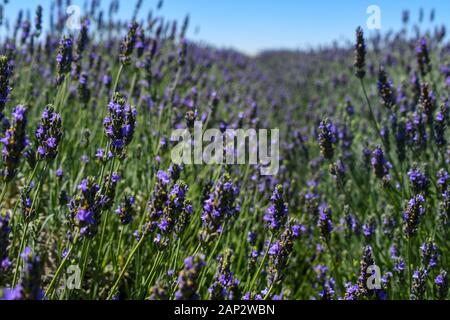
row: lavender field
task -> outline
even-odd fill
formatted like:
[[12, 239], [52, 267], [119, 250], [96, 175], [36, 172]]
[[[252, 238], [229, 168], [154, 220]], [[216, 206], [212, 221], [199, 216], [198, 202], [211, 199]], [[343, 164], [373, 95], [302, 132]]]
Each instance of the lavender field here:
[[[449, 25], [433, 24], [434, 13], [422, 12], [421, 19], [413, 19], [407, 10], [399, 18], [401, 29], [369, 34], [355, 23], [354, 36], [347, 45], [331, 45], [301, 50], [268, 50], [253, 56], [191, 40], [188, 35], [192, 20], [173, 21], [160, 13], [165, 3], [156, 1], [148, 12], [141, 9], [142, 1], [109, 1], [106, 10], [96, 1], [91, 1], [72, 30], [66, 10], [71, 1], [53, 1], [50, 13], [42, 5], [14, 16], [3, 15], [12, 1], [2, 0], [0, 7], [0, 213], [0, 300], [70, 300], [74, 299], [163, 300], [305, 300], [448, 299], [450, 187], [450, 58]], [[244, 163], [174, 162], [174, 129], [194, 134], [196, 124], [201, 124], [204, 131], [214, 127], [224, 139], [231, 129], [268, 129], [272, 143], [278, 128], [277, 170], [264, 175], [265, 162], [250, 163], [251, 155], [262, 154], [248, 146]], [[134, 7], [134, 18], [124, 20], [121, 11], [125, 5]], [[422, 27], [426, 19], [433, 27]], [[272, 144], [268, 153], [274, 155], [275, 148]]]

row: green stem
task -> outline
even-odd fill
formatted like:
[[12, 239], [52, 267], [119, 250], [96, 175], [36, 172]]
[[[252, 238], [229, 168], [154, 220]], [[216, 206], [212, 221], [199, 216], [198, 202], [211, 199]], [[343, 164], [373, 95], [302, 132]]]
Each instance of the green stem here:
[[3, 200], [6, 193], [8, 182], [4, 182], [2, 190], [0, 197], [0, 205], [3, 204]]
[[247, 289], [246, 291], [248, 291], [253, 288], [257, 278], [260, 274], [263, 266], [267, 257], [268, 253], [269, 250], [272, 243], [273, 238], [273, 234], [272, 233], [269, 242], [262, 260], [259, 266], [250, 283], [250, 285]]
[[401, 181], [400, 176], [398, 173], [390, 156], [389, 149], [381, 133], [378, 123], [374, 114], [372, 106], [365, 87], [364, 80], [360, 79], [361, 86], [369, 109], [370, 119], [371, 119], [376, 131], [378, 136], [382, 143], [385, 151], [385, 153], [388, 159], [392, 165], [392, 168], [396, 177], [399, 182]]
[[408, 238], [408, 266], [409, 284], [410, 294], [411, 296], [412, 286], [412, 255], [411, 242], [411, 238]]
[[13, 288], [16, 286], [18, 277], [18, 272], [20, 264], [20, 255], [23, 250], [23, 248], [25, 241], [26, 237], [29, 227], [30, 222], [28, 220], [25, 225], [25, 227], [20, 243], [19, 249], [17, 253], [16, 260], [16, 265], [13, 278], [12, 286]]
[[128, 257], [126, 262], [122, 270], [110, 291], [109, 296], [108, 294], [107, 300], [113, 299], [112, 298], [126, 270], [133, 257], [137, 251], [144, 241], [146, 234], [144, 233], [139, 241], [132, 250], [129, 256]]
[[47, 297], [49, 297], [52, 292], [53, 288], [55, 285], [64, 266], [71, 254], [73, 250], [77, 243], [79, 234], [77, 233], [75, 236], [74, 240], [69, 250], [61, 262], [52, 280], [46, 290], [45, 295]]

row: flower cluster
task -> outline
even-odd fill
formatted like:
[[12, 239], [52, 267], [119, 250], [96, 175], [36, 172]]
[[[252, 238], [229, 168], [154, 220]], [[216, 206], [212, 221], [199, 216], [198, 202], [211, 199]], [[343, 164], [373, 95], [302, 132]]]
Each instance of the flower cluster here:
[[396, 98], [393, 90], [391, 81], [389, 80], [384, 68], [380, 68], [378, 76], [378, 91], [380, 95], [383, 104], [385, 108], [391, 109], [395, 104]]
[[78, 94], [80, 101], [81, 102], [83, 106], [87, 106], [91, 97], [91, 94], [88, 83], [88, 75], [86, 72], [82, 72], [79, 77], [78, 84]]
[[441, 225], [443, 230], [447, 230], [448, 227], [450, 222], [450, 187], [447, 187], [446, 192], [445, 190], [442, 194], [442, 199], [440, 203], [439, 217], [441, 222]]
[[36, 140], [38, 145], [37, 150], [37, 155], [39, 159], [44, 160], [49, 159], [53, 159], [57, 156], [58, 150], [58, 146], [60, 142], [62, 135], [62, 123], [60, 115], [54, 111], [54, 108], [50, 105], [45, 107], [43, 113], [42, 111], [41, 121], [35, 133]]
[[441, 105], [440, 110], [436, 115], [435, 117], [434, 128], [434, 135], [435, 141], [438, 147], [440, 148], [444, 148], [447, 144], [446, 133], [447, 125], [450, 121], [449, 116], [449, 110], [448, 101], [447, 101]]
[[421, 252], [423, 266], [428, 269], [431, 269], [436, 267], [438, 263], [439, 251], [439, 250], [436, 244], [430, 240], [428, 241], [423, 243], [420, 248]]
[[373, 288], [369, 287], [368, 284], [373, 274], [374, 270], [370, 269], [376, 265], [374, 260], [372, 247], [368, 245], [364, 248], [362, 257], [360, 263], [360, 275], [358, 279], [358, 292], [357, 294], [358, 298], [375, 296], [380, 297], [381, 292], [379, 290], [381, 289]]
[[71, 67], [73, 59], [73, 44], [72, 39], [64, 36], [59, 42], [58, 51], [56, 59], [57, 63], [57, 74], [56, 81], [59, 86], [64, 80], [66, 75], [71, 71]]
[[184, 260], [184, 268], [180, 271], [178, 279], [178, 289], [175, 293], [175, 298], [178, 300], [196, 300], [200, 298], [197, 292], [198, 288], [198, 280], [200, 272], [205, 265], [205, 259], [203, 255], [196, 255], [188, 257]]
[[23, 150], [29, 144], [26, 132], [27, 116], [26, 118], [27, 109], [21, 105], [17, 105], [12, 114], [12, 122], [10, 126], [6, 131], [3, 138], [0, 139], [0, 141], [3, 145], [2, 152], [3, 165], [2, 176], [6, 181], [10, 181], [15, 176]]
[[188, 190], [188, 186], [182, 181], [179, 181], [174, 184], [171, 190], [168, 194], [167, 199], [163, 207], [162, 213], [156, 223], [157, 232], [154, 241], [160, 248], [165, 248], [169, 243], [170, 236], [174, 233], [174, 235], [178, 235], [182, 233], [189, 222], [192, 211], [192, 205], [190, 200], [186, 199], [186, 194]]
[[277, 185], [270, 199], [272, 203], [267, 210], [264, 216], [264, 221], [266, 222], [267, 226], [270, 230], [276, 231], [280, 229], [280, 228], [284, 226], [287, 220], [288, 212], [287, 203], [284, 202], [283, 195], [283, 188], [281, 185]]
[[421, 76], [425, 76], [430, 72], [431, 68], [431, 62], [428, 49], [427, 42], [425, 38], [421, 38], [416, 48], [416, 53], [417, 63]]
[[391, 168], [391, 164], [387, 160], [384, 155], [383, 148], [382, 150], [381, 146], [376, 146], [374, 150], [372, 151], [371, 160], [371, 165], [374, 173], [377, 178], [384, 180], [389, 180], [389, 169]]
[[437, 298], [441, 300], [445, 300], [447, 298], [448, 292], [448, 285], [449, 281], [447, 272], [445, 270], [441, 270], [441, 271], [434, 281], [437, 288]]
[[336, 130], [331, 121], [327, 118], [320, 122], [319, 127], [318, 140], [320, 149], [322, 156], [326, 159], [332, 159], [334, 154], [334, 146], [333, 146], [336, 142], [336, 136], [335, 132]]
[[321, 205], [319, 209], [319, 213], [318, 226], [322, 239], [323, 239], [327, 241], [330, 239], [331, 233], [333, 229], [332, 216], [332, 211], [330, 207], [326, 205]]
[[415, 235], [417, 231], [419, 225], [420, 219], [425, 213], [425, 199], [420, 193], [409, 200], [405, 209], [403, 212], [403, 217], [405, 224], [404, 230], [407, 237], [409, 238]]
[[78, 193], [70, 201], [68, 205], [70, 213], [69, 218], [74, 228], [78, 229], [81, 236], [91, 238], [97, 233], [100, 222], [102, 210], [104, 209], [107, 202], [106, 199], [107, 197], [101, 194], [99, 185], [95, 181], [94, 177], [89, 177], [82, 180], [78, 187]]
[[0, 56], [0, 113], [2, 113], [7, 102], [8, 102], [11, 91], [10, 83], [9, 83], [12, 71], [8, 57], [4, 55]]
[[103, 122], [106, 136], [111, 139], [110, 148], [111, 152], [115, 155], [121, 157], [125, 157], [125, 148], [131, 141], [133, 136], [136, 123], [136, 109], [127, 104], [123, 96], [119, 93], [115, 93], [113, 99], [108, 106], [108, 113]]
[[298, 225], [289, 225], [282, 233], [279, 238], [272, 245], [271, 243], [268, 251], [269, 261], [267, 273], [267, 277], [268, 285], [270, 286], [275, 283], [278, 283], [283, 280], [288, 261], [290, 255], [293, 250], [294, 240], [299, 237], [302, 230], [302, 226]]
[[44, 298], [44, 294], [41, 287], [41, 280], [42, 266], [41, 261], [39, 256], [33, 254], [30, 248], [26, 247], [21, 255], [24, 265], [21, 279], [15, 288], [3, 289], [3, 294], [0, 289], [0, 299], [9, 300], [40, 300]]
[[209, 195], [209, 197], [205, 200], [201, 217], [202, 221], [202, 229], [200, 232], [200, 238], [202, 242], [208, 242], [210, 241], [222, 233], [224, 226], [230, 218], [234, 216], [240, 209], [239, 205], [234, 204], [239, 194], [239, 188], [233, 183], [229, 174], [225, 172], [216, 184], [213, 191]]
[[121, 178], [120, 174], [117, 172], [113, 172], [109, 175], [105, 175], [103, 183], [101, 190], [102, 190], [102, 205], [104, 210], [108, 210], [112, 207], [114, 200], [116, 192], [116, 189], [117, 185]]
[[413, 167], [412, 169], [408, 171], [409, 180], [413, 191], [415, 194], [420, 193], [426, 194], [428, 191], [428, 187], [429, 189], [430, 182], [428, 178], [425, 173], [424, 173], [416, 167]]
[[128, 65], [130, 62], [131, 55], [136, 45], [137, 37], [137, 30], [139, 26], [137, 22], [132, 22], [129, 26], [128, 33], [121, 43], [120, 48], [120, 56], [119, 54], [121, 64], [124, 65]]
[[129, 196], [127, 195], [123, 197], [125, 198], [124, 199], [119, 205], [115, 212], [118, 216], [120, 220], [121, 224], [126, 225], [130, 223], [132, 221], [134, 213], [134, 209], [133, 207], [135, 200], [133, 196]]
[[355, 69], [355, 74], [359, 79], [363, 79], [365, 75], [365, 63], [366, 49], [363, 31], [361, 27], [358, 27], [356, 30], [355, 56], [354, 65]]
[[430, 86], [426, 83], [421, 86], [420, 99], [419, 97], [420, 107], [420, 111], [424, 113], [426, 116], [427, 122], [431, 124], [433, 121], [433, 115], [436, 108], [436, 100], [433, 91], [428, 87]]
[[412, 300], [423, 300], [424, 298], [425, 293], [426, 289], [426, 282], [428, 274], [428, 273], [427, 269], [420, 268], [420, 269], [414, 271], [412, 277], [411, 293], [410, 298]]
[[[0, 213], [0, 266], [1, 274], [4, 274], [11, 264], [10, 260], [8, 256], [8, 249], [10, 242], [9, 237], [11, 230], [10, 225], [9, 227], [10, 218], [9, 214], [4, 215]], [[2, 277], [0, 274], [0, 283], [2, 283]]]
[[227, 249], [224, 254], [219, 256], [218, 259], [219, 264], [218, 269], [211, 286], [208, 290], [210, 295], [210, 300], [231, 300], [238, 299], [239, 295], [239, 287], [238, 289], [239, 282], [234, 276], [234, 275], [230, 270], [232, 261], [233, 253], [231, 250]]
[[39, 37], [41, 33], [42, 29], [42, 17], [43, 9], [41, 5], [38, 5], [36, 9], [35, 22], [35, 30], [36, 28], [35, 35], [37, 37]]

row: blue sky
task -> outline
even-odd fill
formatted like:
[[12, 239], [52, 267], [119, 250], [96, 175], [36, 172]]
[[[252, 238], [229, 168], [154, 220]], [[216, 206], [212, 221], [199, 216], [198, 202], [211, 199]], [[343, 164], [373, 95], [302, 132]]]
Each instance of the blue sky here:
[[[365, 26], [368, 15], [365, 10], [371, 5], [378, 5], [381, 10], [381, 31], [386, 31], [392, 28], [397, 29], [401, 27], [401, 14], [403, 9], [409, 9], [411, 13], [411, 21], [417, 21], [420, 7], [425, 10], [426, 23], [423, 28], [429, 25], [428, 16], [433, 7], [436, 11], [435, 23], [450, 25], [450, 0], [430, 0], [426, 1], [410, 0], [357, 0], [352, 1], [348, 0], [335, 1], [329, 0], [320, 1], [288, 0], [165, 0], [161, 12], [165, 17], [181, 20], [188, 12], [191, 18], [189, 38], [205, 42], [222, 47], [232, 47], [247, 53], [253, 54], [264, 49], [281, 48], [307, 48], [330, 43], [334, 40], [341, 42], [353, 39], [354, 29], [359, 25]], [[50, 0], [34, 0], [18, 1], [12, 0], [6, 7], [5, 16], [14, 21], [19, 8], [30, 9], [34, 15], [34, 8], [40, 3], [48, 14]], [[131, 17], [137, 0], [122, 0], [120, 11], [122, 17]], [[149, 9], [156, 7], [157, 0], [144, 0], [142, 11], [143, 15], [147, 13]], [[84, 0], [71, 1], [83, 8]], [[102, 5], [107, 8], [110, 0], [101, 0]]]

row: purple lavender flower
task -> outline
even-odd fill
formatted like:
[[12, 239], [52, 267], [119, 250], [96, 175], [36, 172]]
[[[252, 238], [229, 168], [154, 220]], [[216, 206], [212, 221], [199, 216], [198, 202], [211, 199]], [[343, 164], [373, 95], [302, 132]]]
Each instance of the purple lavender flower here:
[[103, 211], [104, 210], [110, 210], [113, 204], [116, 192], [116, 188], [118, 183], [121, 179], [120, 173], [116, 172], [112, 172], [111, 175], [106, 175], [104, 178], [102, 190], [103, 190], [101, 198], [101, 203]]
[[240, 206], [235, 204], [237, 197], [239, 194], [239, 188], [233, 183], [229, 174], [225, 172], [216, 184], [214, 189], [204, 203], [202, 217], [201, 215], [202, 223], [202, 229], [199, 236], [202, 242], [208, 242], [215, 238], [223, 232], [224, 224], [240, 210]]
[[130, 143], [133, 137], [136, 121], [136, 109], [127, 104], [124, 98], [121, 94], [116, 92], [114, 95], [113, 99], [108, 106], [108, 115], [103, 122], [106, 136], [111, 140], [110, 147], [110, 151], [121, 158], [126, 157], [125, 150], [126, 146]]
[[180, 177], [181, 171], [182, 173], [183, 167], [180, 165], [176, 164], [172, 164], [168, 169], [168, 173], [170, 174], [170, 179], [172, 179], [172, 181], [176, 182]]
[[429, 87], [428, 83], [426, 83], [421, 86], [421, 91], [419, 100], [420, 104], [420, 110], [426, 115], [427, 121], [430, 125], [433, 121], [433, 114], [436, 108], [436, 99], [433, 92]]
[[429, 240], [428, 241], [423, 243], [420, 248], [421, 252], [422, 260], [423, 264], [427, 269], [431, 269], [436, 267], [438, 263], [439, 252], [440, 252], [438, 247], [437, 246], [433, 241]]
[[398, 275], [399, 273], [400, 278], [403, 278], [406, 267], [406, 265], [404, 259], [401, 257], [396, 257], [395, 260], [394, 266], [394, 270]]
[[332, 159], [334, 154], [334, 148], [333, 146], [336, 142], [336, 138], [335, 129], [331, 121], [327, 118], [320, 122], [319, 127], [318, 140], [320, 149], [322, 156], [326, 159]]
[[198, 300], [199, 296], [197, 292], [198, 288], [198, 280], [200, 272], [205, 265], [204, 259], [204, 255], [197, 255], [188, 257], [184, 261], [184, 268], [180, 271], [177, 283], [178, 289], [175, 293], [176, 300]]
[[426, 282], [428, 274], [428, 270], [421, 268], [419, 269], [414, 271], [412, 277], [412, 283], [410, 299], [413, 300], [423, 300], [425, 295], [426, 289]]
[[333, 300], [335, 295], [335, 282], [334, 278], [331, 278], [324, 281], [323, 281], [322, 285], [322, 289], [319, 293], [319, 296], [321, 300]]
[[150, 300], [168, 300], [169, 298], [169, 291], [168, 286], [158, 281], [155, 286], [154, 285], [151, 289], [151, 293], [149, 299]]
[[448, 293], [448, 276], [446, 271], [442, 269], [438, 276], [437, 275], [434, 281], [434, 282], [437, 288], [437, 294], [436, 298], [440, 300], [446, 300]]
[[128, 65], [130, 62], [131, 56], [136, 45], [137, 35], [137, 30], [139, 26], [136, 22], [132, 22], [129, 26], [128, 32], [127, 36], [123, 39], [120, 45], [120, 56], [119, 54], [121, 64], [123, 65]]
[[370, 297], [371, 295], [375, 294], [375, 289], [368, 288], [367, 284], [369, 279], [372, 275], [369, 270], [369, 266], [370, 267], [376, 264], [373, 257], [373, 252], [372, 247], [368, 245], [364, 248], [362, 258], [360, 262], [360, 275], [358, 279], [358, 283], [359, 291], [358, 296]]
[[33, 254], [30, 248], [27, 246], [21, 254], [21, 258], [23, 259], [24, 263], [21, 279], [15, 288], [10, 288], [3, 291], [3, 296], [0, 295], [0, 299], [11, 300], [39, 300], [43, 299], [44, 295], [41, 286], [41, 281], [42, 265], [39, 256]]
[[440, 169], [436, 175], [437, 179], [437, 184], [444, 193], [448, 185], [450, 185], [450, 174], [444, 169]]
[[385, 179], [389, 174], [389, 170], [391, 166], [391, 165], [386, 159], [384, 155], [384, 153], [381, 147], [380, 146], [376, 146], [372, 153], [371, 162], [371, 163], [375, 176], [380, 179]]
[[106, 151], [102, 148], [98, 148], [96, 152], [95, 157], [96, 159], [103, 163], [106, 163], [107, 161], [112, 159], [114, 155], [113, 154], [111, 151]]
[[430, 72], [431, 68], [431, 63], [428, 50], [427, 42], [425, 38], [424, 37], [420, 39], [418, 44], [416, 48], [416, 53], [417, 63], [421, 76], [424, 77]]
[[356, 34], [355, 55], [354, 66], [356, 70], [355, 69], [355, 74], [357, 78], [362, 79], [364, 78], [366, 72], [365, 71], [365, 64], [366, 48], [365, 44], [363, 31], [361, 27], [356, 28]]
[[20, 38], [20, 42], [22, 45], [25, 44], [30, 34], [31, 26], [31, 25], [30, 21], [26, 20], [22, 23], [22, 33]]
[[66, 75], [71, 71], [71, 66], [73, 59], [73, 54], [72, 50], [73, 48], [73, 44], [72, 39], [64, 36], [61, 40], [58, 47], [58, 51], [56, 59], [57, 63], [57, 74], [56, 81], [59, 86], [64, 80]]
[[8, 249], [10, 242], [9, 237], [11, 230], [9, 225], [10, 217], [7, 212], [5, 216], [0, 212], [0, 270], [2, 271], [0, 274], [0, 283], [3, 283], [2, 279], [4, 274], [6, 274], [6, 270], [10, 267], [10, 261], [8, 257]]
[[134, 213], [134, 209], [133, 207], [135, 200], [133, 196], [127, 196], [126, 194], [123, 201], [118, 207], [115, 211], [115, 212], [118, 216], [120, 220], [121, 224], [125, 225], [129, 224], [132, 220]]
[[212, 284], [208, 291], [210, 295], [210, 300], [235, 300], [240, 296], [238, 288], [239, 282], [234, 276], [234, 275], [230, 270], [232, 261], [233, 253], [231, 250], [226, 250], [224, 255], [220, 255], [218, 258], [219, 264], [217, 271]]
[[37, 142], [37, 155], [38, 159], [42, 160], [53, 159], [57, 156], [58, 150], [58, 146], [62, 136], [62, 124], [60, 115], [54, 111], [54, 109], [51, 105], [47, 105], [44, 110], [41, 117], [41, 122], [36, 130], [35, 135]]
[[26, 128], [27, 120], [26, 116], [27, 110], [23, 105], [17, 105], [12, 114], [12, 124], [6, 131], [4, 137], [0, 139], [0, 142], [3, 144], [2, 153], [3, 164], [2, 175], [5, 181], [9, 181], [15, 176], [23, 150], [28, 144], [28, 138], [26, 134]]
[[450, 219], [450, 186], [448, 186], [445, 192], [442, 193], [442, 199], [440, 204], [439, 217], [441, 224], [443, 230], [448, 230], [446, 229], [449, 225]]
[[156, 177], [157, 179], [153, 192], [152, 196], [150, 200], [147, 205], [148, 209], [147, 218], [146, 216], [147, 226], [148, 230], [144, 230], [144, 232], [150, 231], [154, 231], [164, 211], [164, 208], [168, 200], [168, 189], [170, 181], [169, 175], [165, 171], [159, 170]]
[[284, 279], [285, 273], [287, 266], [289, 257], [293, 250], [294, 240], [299, 237], [298, 227], [296, 224], [291, 226], [287, 226], [276, 241], [272, 243], [268, 251], [269, 258], [269, 262], [267, 272], [267, 281], [269, 286], [276, 283], [280, 283]]
[[0, 288], [0, 300], [22, 300], [22, 294], [23, 288], [19, 285], [18, 285], [14, 288], [6, 288], [2, 290]]
[[263, 218], [267, 225], [270, 230], [276, 231], [283, 227], [287, 220], [288, 212], [287, 203], [284, 202], [283, 195], [283, 188], [281, 185], [277, 185], [270, 199], [272, 203], [267, 210]]
[[407, 237], [413, 237], [416, 233], [419, 225], [420, 219], [425, 213], [425, 199], [420, 193], [409, 200], [405, 209], [403, 212], [403, 217], [405, 224], [404, 230]]
[[1, 115], [3, 111], [5, 106], [9, 99], [10, 94], [12, 89], [11, 89], [9, 81], [12, 73], [12, 69], [10, 65], [10, 62], [7, 56], [0, 56], [0, 113]]
[[348, 283], [345, 285], [346, 289], [346, 290], [344, 298], [346, 300], [357, 300], [358, 298], [359, 290], [359, 286], [356, 284]]
[[377, 226], [377, 224], [375, 218], [372, 216], [368, 218], [368, 220], [362, 227], [363, 234], [366, 240], [366, 241], [370, 241], [375, 234]]
[[88, 33], [90, 22], [87, 18], [86, 20], [85, 20], [81, 23], [81, 27], [79, 35], [76, 42], [76, 55], [75, 59], [78, 63], [81, 59], [82, 55], [86, 48], [89, 42], [89, 38]]
[[168, 245], [173, 232], [174, 236], [180, 235], [184, 230], [190, 220], [192, 212], [192, 206], [191, 201], [185, 198], [188, 191], [188, 187], [184, 182], [179, 180], [178, 182], [174, 184], [168, 195], [163, 207], [162, 212], [158, 220], [154, 222], [156, 225], [158, 237], [154, 242], [161, 248], [166, 248]]
[[395, 104], [396, 99], [394, 91], [392, 87], [392, 83], [391, 80], [389, 80], [384, 68], [381, 67], [379, 71], [378, 78], [378, 82], [377, 84], [380, 97], [383, 104], [387, 109], [391, 109]]
[[94, 236], [97, 232], [101, 217], [101, 213], [105, 205], [104, 196], [100, 192], [100, 186], [95, 183], [95, 179], [93, 177], [89, 177], [82, 180], [78, 187], [79, 192], [71, 199], [68, 205], [70, 213], [70, 222], [73, 228], [79, 230], [80, 235], [90, 238]]
[[78, 96], [81, 103], [86, 107], [91, 97], [91, 93], [89, 88], [88, 79], [88, 74], [87, 72], [83, 72], [79, 75], [78, 86]]
[[347, 204], [344, 208], [345, 213], [346, 213], [342, 221], [345, 227], [346, 237], [350, 237], [353, 235], [358, 235], [360, 232], [360, 224], [358, 220], [353, 214], [349, 212], [349, 208]]
[[170, 178], [168, 174], [164, 171], [163, 170], [159, 170], [157, 173], [157, 178], [161, 183], [165, 185], [169, 184], [170, 180]]
[[435, 119], [434, 130], [434, 136], [436, 144], [439, 147], [444, 149], [447, 144], [446, 134], [447, 125], [449, 122], [449, 110], [448, 101], [445, 102], [445, 103], [441, 105], [440, 110], [436, 115]]
[[332, 213], [331, 208], [325, 205], [321, 205], [319, 209], [320, 210], [319, 215], [318, 225], [322, 239], [326, 240], [327, 242], [330, 238], [332, 230], [333, 232]]
[[412, 169], [408, 171], [408, 174], [412, 189], [414, 193], [421, 193], [426, 194], [430, 183], [428, 177], [421, 171], [416, 167], [413, 167]]

